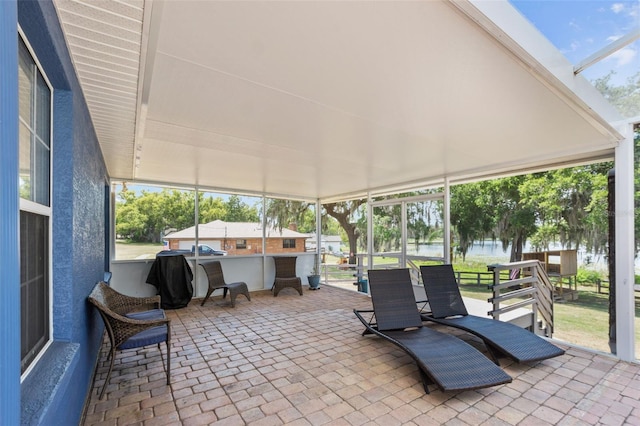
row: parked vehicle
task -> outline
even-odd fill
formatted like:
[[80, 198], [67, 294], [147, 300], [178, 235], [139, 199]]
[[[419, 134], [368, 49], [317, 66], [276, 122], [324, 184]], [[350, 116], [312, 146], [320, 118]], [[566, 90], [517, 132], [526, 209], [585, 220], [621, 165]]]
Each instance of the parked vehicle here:
[[[201, 244], [203, 245], [198, 245], [198, 252], [199, 256], [226, 256], [227, 252], [223, 250], [218, 250], [211, 247], [207, 245]], [[195, 245], [193, 245], [191, 249], [191, 253], [195, 256]]]
[[[218, 250], [211, 247], [203, 244], [198, 246], [199, 248], [199, 256], [226, 256], [227, 252], [223, 250]], [[191, 250], [186, 249], [182, 249], [164, 250], [158, 253], [158, 255], [177, 254], [181, 254], [188, 257], [191, 256], [195, 256], [195, 245], [192, 245]]]

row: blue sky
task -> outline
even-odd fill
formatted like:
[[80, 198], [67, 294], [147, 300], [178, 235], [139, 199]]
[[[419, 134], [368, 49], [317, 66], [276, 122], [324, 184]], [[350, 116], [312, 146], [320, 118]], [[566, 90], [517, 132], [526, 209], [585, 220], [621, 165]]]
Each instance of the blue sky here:
[[[574, 65], [640, 25], [640, 1], [576, 0], [509, 0], [530, 22], [532, 22]], [[611, 82], [617, 84], [625, 84], [628, 77], [640, 72], [640, 41], [637, 40], [599, 63], [586, 69], [583, 74], [588, 80], [592, 81], [607, 74], [613, 69], [616, 73]]]

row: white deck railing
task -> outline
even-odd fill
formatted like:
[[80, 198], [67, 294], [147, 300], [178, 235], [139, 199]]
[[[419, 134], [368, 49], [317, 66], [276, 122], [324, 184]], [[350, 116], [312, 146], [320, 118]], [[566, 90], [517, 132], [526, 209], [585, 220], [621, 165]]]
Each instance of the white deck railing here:
[[[519, 316], [517, 321], [518, 325], [531, 329], [534, 333], [552, 337], [553, 332], [553, 286], [546, 272], [539, 261], [534, 260], [492, 265], [494, 276], [494, 281], [492, 286], [493, 296], [489, 301], [493, 305], [493, 309], [488, 313], [495, 319], [499, 319], [501, 314], [525, 308], [529, 311], [528, 315]], [[509, 279], [505, 280], [501, 279], [501, 271], [517, 271], [517, 274], [509, 274]]]

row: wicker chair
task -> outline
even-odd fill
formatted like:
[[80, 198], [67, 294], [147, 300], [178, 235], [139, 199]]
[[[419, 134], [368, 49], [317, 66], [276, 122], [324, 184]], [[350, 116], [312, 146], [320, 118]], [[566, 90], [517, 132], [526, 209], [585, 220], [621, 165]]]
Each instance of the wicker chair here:
[[109, 354], [110, 362], [108, 373], [100, 393], [100, 400], [103, 396], [111, 375], [117, 350], [121, 350], [142, 347], [157, 343], [162, 358], [161, 342], [166, 342], [167, 353], [166, 368], [167, 384], [170, 384], [170, 320], [166, 316], [164, 310], [158, 308], [160, 304], [160, 296], [146, 297], [133, 297], [124, 295], [116, 291], [103, 282], [99, 282], [88, 297], [88, 301], [96, 307], [102, 317], [111, 345]]
[[200, 263], [207, 275], [208, 279], [208, 290], [206, 295], [201, 304], [202, 307], [213, 292], [218, 289], [223, 289], [223, 299], [226, 298], [227, 292], [230, 292], [231, 307], [235, 307], [235, 301], [238, 294], [243, 294], [250, 301], [250, 296], [246, 282], [236, 282], [227, 284], [224, 279], [223, 270], [219, 261], [214, 261], [212, 262]]
[[298, 291], [301, 296], [303, 295], [301, 279], [296, 276], [296, 265], [297, 257], [293, 256], [294, 257], [274, 257], [275, 267], [275, 278], [272, 289], [275, 298], [281, 290], [285, 288], [292, 288]]

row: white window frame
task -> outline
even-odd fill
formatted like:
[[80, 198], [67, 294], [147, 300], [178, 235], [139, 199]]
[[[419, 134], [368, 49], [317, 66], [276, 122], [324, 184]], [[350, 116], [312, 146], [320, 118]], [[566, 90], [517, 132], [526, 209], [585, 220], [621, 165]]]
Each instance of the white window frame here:
[[53, 296], [52, 275], [53, 271], [52, 264], [52, 229], [53, 193], [52, 195], [53, 181], [53, 155], [54, 151], [53, 134], [53, 121], [54, 113], [53, 106], [54, 92], [53, 87], [50, 82], [21, 27], [18, 25], [18, 33], [21, 40], [28, 50], [31, 57], [50, 91], [50, 102], [49, 111], [50, 115], [49, 138], [49, 206], [42, 205], [33, 201], [20, 198], [20, 211], [24, 211], [48, 217], [48, 239], [49, 243], [48, 252], [48, 275], [49, 279], [48, 286], [48, 308], [49, 324], [48, 340], [27, 368], [21, 375], [21, 383], [31, 373], [51, 344], [53, 340]]

